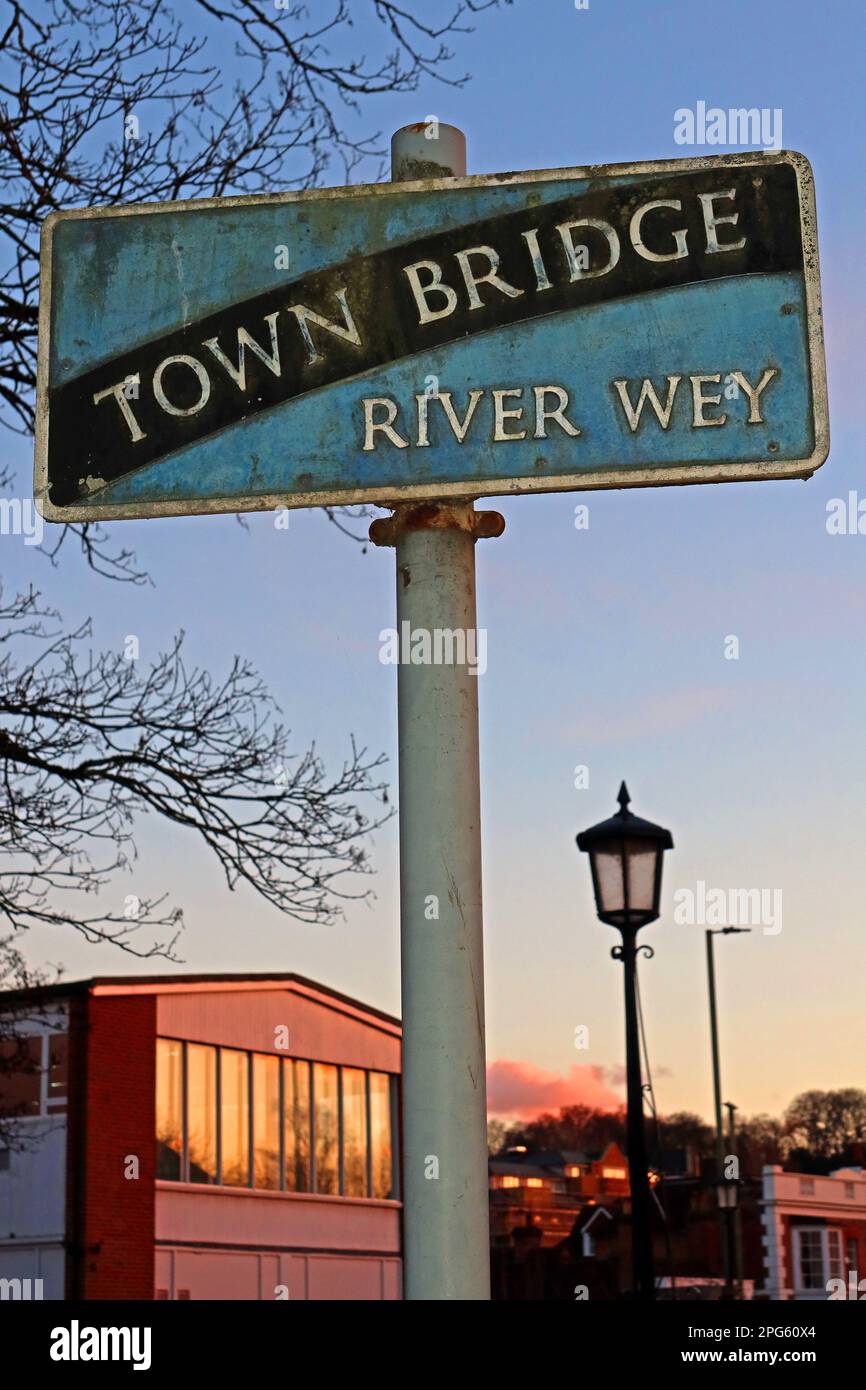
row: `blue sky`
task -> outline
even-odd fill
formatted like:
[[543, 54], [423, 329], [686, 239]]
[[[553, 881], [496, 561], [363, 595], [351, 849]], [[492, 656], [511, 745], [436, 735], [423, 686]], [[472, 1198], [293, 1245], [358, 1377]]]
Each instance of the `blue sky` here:
[[[781, 108], [784, 146], [807, 154], [816, 177], [831, 413], [831, 459], [810, 481], [530, 497], [495, 503], [508, 520], [505, 537], [477, 545], [479, 621], [488, 631], [488, 670], [480, 683], [489, 1059], [542, 1069], [553, 1083], [576, 1066], [598, 1067], [607, 1086], [623, 1060], [621, 972], [608, 955], [615, 936], [595, 919], [586, 864], [575, 853], [574, 834], [612, 811], [620, 778], [627, 778], [637, 811], [672, 828], [676, 846], [666, 865], [663, 917], [647, 931], [657, 956], [642, 967], [642, 985], [659, 1108], [711, 1111], [703, 930], [673, 922], [673, 893], [685, 885], [780, 888], [785, 921], [780, 934], [724, 938], [717, 944], [725, 1095], [746, 1111], [779, 1111], [803, 1088], [864, 1085], [863, 703], [866, 536], [829, 536], [825, 524], [827, 501], [862, 487], [864, 429], [858, 373], [864, 352], [862, 52], [866, 51], [866, 16], [861, 5], [731, 1], [722, 7], [592, 0], [584, 12], [565, 0], [517, 0], [513, 7], [477, 17], [475, 33], [457, 39], [455, 67], [474, 76], [461, 91], [426, 82], [416, 95], [381, 98], [364, 119], [385, 132], [432, 114], [468, 132], [470, 173], [674, 157], [695, 152], [674, 144], [675, 111], [703, 100], [708, 106]], [[300, 746], [315, 738], [330, 757], [340, 756], [350, 731], [369, 748], [385, 750], [396, 786], [396, 674], [378, 661], [378, 633], [394, 621], [393, 553], [354, 547], [318, 513], [294, 513], [287, 533], [254, 515], [245, 531], [230, 517], [117, 523], [113, 531], [154, 575], [155, 588], [111, 587], [69, 560], [57, 575], [35, 551], [5, 538], [7, 572], [41, 585], [72, 622], [91, 612], [98, 644], [113, 647], [135, 632], [145, 661], [184, 627], [191, 656], [219, 671], [236, 651], [253, 658], [273, 689]], [[376, 905], [351, 909], [339, 927], [312, 929], [281, 918], [249, 893], [227, 894], [203, 847], [144, 825], [135, 875], [117, 893], [165, 891], [186, 910], [186, 970], [297, 970], [396, 1013], [399, 1008], [396, 822], [374, 838]], [[67, 936], [32, 934], [32, 958], [64, 962], [70, 974], [121, 972], [135, 963]], [[28, 447], [6, 436], [3, 456], [29, 470]], [[589, 501], [589, 530], [572, 525], [577, 501]], [[575, 1052], [574, 1029], [589, 1026], [590, 1050]], [[740, 660], [724, 660], [724, 639], [739, 636]], [[589, 789], [573, 787], [577, 764], [589, 767]]]

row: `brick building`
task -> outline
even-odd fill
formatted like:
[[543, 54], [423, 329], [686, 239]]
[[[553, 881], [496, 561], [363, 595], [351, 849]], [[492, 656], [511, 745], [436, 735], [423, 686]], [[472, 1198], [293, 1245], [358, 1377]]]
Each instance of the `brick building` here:
[[18, 1042], [5, 1042], [6, 1065], [0, 1071], [0, 1113], [14, 1116], [15, 1144], [0, 1144], [0, 1279], [41, 1279], [44, 1298], [394, 1299], [400, 1296], [400, 1212], [397, 1154], [400, 1029], [398, 1020], [297, 975], [108, 977], [0, 996], [0, 1015], [13, 1020]]
[[[626, 1155], [613, 1143], [601, 1154], [509, 1150], [490, 1160], [491, 1229], [495, 1299], [575, 1299], [575, 1288], [584, 1287], [592, 1299], [620, 1298], [632, 1290], [631, 1209]], [[719, 1297], [723, 1290], [722, 1230], [712, 1161], [701, 1162], [694, 1149], [657, 1152], [652, 1161], [650, 1214], [653, 1261], [661, 1298]], [[750, 1298], [762, 1275], [760, 1180], [745, 1178], [739, 1184], [739, 1208], [737, 1214], [745, 1296]]]
[[627, 1158], [616, 1143], [610, 1143], [602, 1154], [591, 1155], [575, 1151], [528, 1151], [523, 1148], [510, 1149], [490, 1159], [491, 1242], [494, 1247], [512, 1243], [517, 1230], [519, 1240], [527, 1228], [534, 1227], [539, 1234], [538, 1244], [543, 1247], [555, 1244], [570, 1233], [577, 1217], [587, 1205], [627, 1197], [629, 1190]]

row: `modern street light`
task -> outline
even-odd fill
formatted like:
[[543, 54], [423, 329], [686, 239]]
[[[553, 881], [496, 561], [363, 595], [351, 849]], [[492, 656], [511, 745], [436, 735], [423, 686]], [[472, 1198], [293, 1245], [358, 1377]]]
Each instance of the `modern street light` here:
[[655, 1296], [650, 1225], [650, 1192], [643, 1110], [643, 1090], [637, 1008], [636, 981], [637, 955], [641, 951], [652, 957], [652, 947], [637, 944], [637, 932], [644, 926], [658, 918], [664, 850], [674, 848], [670, 832], [633, 814], [628, 808], [630, 798], [624, 781], [618, 794], [620, 812], [576, 836], [578, 849], [589, 854], [597, 913], [600, 920], [619, 929], [623, 943], [612, 948], [611, 955], [623, 962], [625, 981], [627, 1092], [627, 1142], [632, 1209], [633, 1274], [636, 1297], [651, 1301]]
[[[707, 930], [705, 934], [706, 944], [712, 1056], [716, 1131], [716, 1178], [718, 1185], [724, 1182], [724, 1140], [722, 1122], [722, 1113], [718, 1027], [713, 942], [714, 935], [723, 935], [749, 933], [751, 929], [731, 926]], [[719, 1208], [720, 1236], [725, 1292], [729, 1297], [732, 1291], [732, 1219], [720, 1201]]]

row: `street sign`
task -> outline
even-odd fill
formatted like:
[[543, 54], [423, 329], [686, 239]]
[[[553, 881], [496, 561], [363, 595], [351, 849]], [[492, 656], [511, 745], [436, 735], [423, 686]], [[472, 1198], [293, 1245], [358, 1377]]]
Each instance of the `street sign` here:
[[807, 476], [825, 460], [829, 448], [813, 182], [810, 165], [799, 153], [763, 153], [321, 190], [308, 193], [54, 213], [43, 228], [36, 487], [45, 517], [55, 521], [500, 495], [526, 492]]

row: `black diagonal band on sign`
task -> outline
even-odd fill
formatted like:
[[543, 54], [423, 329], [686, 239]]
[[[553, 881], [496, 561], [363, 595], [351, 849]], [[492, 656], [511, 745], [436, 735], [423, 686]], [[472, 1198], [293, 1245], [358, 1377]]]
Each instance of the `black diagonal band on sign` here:
[[[304, 394], [474, 334], [579, 307], [725, 277], [800, 270], [802, 263], [798, 193], [794, 169], [781, 164], [722, 168], [648, 177], [616, 187], [607, 182], [580, 194], [427, 235], [306, 276], [229, 307], [122, 354], [50, 392], [49, 495], [55, 506], [68, 505], [92, 494], [91, 478], [107, 484], [212, 434]], [[619, 264], [601, 277], [570, 281], [566, 252], [556, 224], [580, 218], [595, 218], [616, 228], [621, 248]], [[208, 370], [211, 397], [199, 412], [183, 418], [166, 414], [154, 397], [153, 372], [168, 356], [192, 355]], [[443, 267], [443, 280], [458, 292], [458, 306], [450, 316], [423, 325], [404, 267], [420, 260], [433, 260]], [[246, 390], [242, 391], [202, 343], [215, 337], [228, 359], [237, 364], [237, 333], [242, 326], [268, 350], [271, 336], [264, 317], [276, 312], [281, 371], [278, 377], [248, 350]], [[481, 285], [482, 307], [472, 310], [454, 254], [482, 244], [495, 248], [500, 258], [498, 275], [523, 294], [510, 298], [492, 285]], [[299, 303], [332, 321], [343, 322], [336, 294], [343, 287], [363, 346], [355, 346], [314, 325], [310, 330], [321, 356], [311, 363], [295, 315], [283, 311]], [[628, 226], [634, 210], [651, 199], [679, 199], [683, 210], [656, 209], [643, 221], [643, 243], [660, 255], [673, 251], [675, 229], [686, 228], [688, 257], [653, 262], [639, 256], [629, 243]], [[735, 189], [734, 201], [717, 200], [716, 216], [738, 212], [737, 224], [721, 224], [715, 233], [722, 248], [744, 237], [744, 249], [710, 252], [698, 195]], [[94, 405], [94, 395], [135, 375], [140, 378], [139, 397], [128, 402], [145, 437], [134, 443], [117, 401], [110, 397]], [[184, 409], [199, 401], [199, 385], [188, 366], [168, 366], [162, 382], [173, 405]], [[601, 231], [580, 229], [574, 240], [589, 247], [590, 268], [608, 264], [609, 246]], [[535, 229], [551, 288], [539, 290], [524, 232]], [[472, 265], [480, 275], [486, 267], [483, 257]], [[442, 308], [444, 300], [433, 295], [430, 308]], [[361, 209], [360, 201], [347, 206], [348, 216]], [[514, 188], [503, 187], [503, 199], [514, 198]], [[448, 190], [443, 196], [443, 218], [448, 216]], [[533, 191], [523, 185], [525, 205]]]

